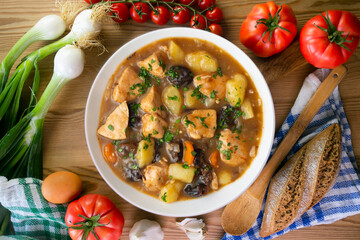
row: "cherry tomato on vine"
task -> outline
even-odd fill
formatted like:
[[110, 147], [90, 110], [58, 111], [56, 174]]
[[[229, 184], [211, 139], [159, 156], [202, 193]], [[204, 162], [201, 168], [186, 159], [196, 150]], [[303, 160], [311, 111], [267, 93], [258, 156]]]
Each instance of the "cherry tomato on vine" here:
[[360, 36], [360, 22], [355, 15], [347, 11], [335, 10], [329, 10], [310, 19], [304, 26], [300, 33], [300, 49], [305, 59], [314, 66], [318, 68], [328, 68], [332, 69], [346, 62], [354, 52], [358, 45]]
[[217, 1], [214, 0], [198, 0], [198, 5], [200, 8], [200, 9], [204, 10], [210, 7], [211, 7], [215, 6], [215, 2]]
[[149, 20], [151, 16], [151, 10], [149, 6], [145, 3], [141, 2], [142, 3], [138, 2], [140, 3], [136, 3], [131, 7], [130, 11], [130, 15], [133, 20], [139, 23], [143, 23]]
[[95, 4], [102, 1], [103, 0], [85, 0], [85, 2], [87, 2], [89, 4]]
[[180, 3], [185, 5], [189, 5], [191, 3], [190, 7], [191, 6], [193, 6], [196, 2], [198, 0], [180, 0]]
[[222, 36], [223, 32], [222, 28], [219, 24], [215, 23], [214, 23], [210, 25], [209, 28], [211, 32], [220, 36]]
[[204, 17], [199, 14], [195, 14], [191, 19], [190, 21], [190, 25], [192, 28], [199, 29], [205, 29], [206, 27], [206, 21]]
[[171, 13], [173, 22], [175, 22], [177, 24], [184, 24], [190, 20], [190, 13], [189, 9], [184, 7], [179, 6], [175, 6], [173, 10], [175, 10]]
[[151, 14], [151, 18], [154, 23], [158, 25], [162, 25], [166, 24], [169, 20], [171, 15], [170, 14], [169, 10], [165, 7], [163, 6], [159, 6], [154, 8], [156, 9], [152, 11]]
[[116, 22], [121, 23], [127, 21], [129, 18], [129, 10], [125, 3], [115, 3], [111, 5], [111, 8], [109, 12], [110, 15], [114, 17], [111, 18]]
[[222, 11], [219, 7], [215, 7], [211, 10], [208, 10], [206, 13], [206, 17], [210, 22], [215, 23], [219, 23], [222, 19], [223, 15]]

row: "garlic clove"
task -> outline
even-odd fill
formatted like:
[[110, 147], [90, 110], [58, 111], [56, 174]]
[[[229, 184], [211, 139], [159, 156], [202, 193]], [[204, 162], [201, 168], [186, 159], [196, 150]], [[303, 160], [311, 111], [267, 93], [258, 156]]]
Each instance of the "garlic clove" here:
[[190, 240], [201, 240], [205, 239], [206, 231], [206, 226], [202, 219], [191, 218], [187, 218], [180, 222], [176, 222], [176, 224], [180, 229], [184, 231]]
[[152, 221], [147, 219], [142, 219], [134, 224], [129, 233], [129, 236], [130, 240], [163, 240], [164, 236], [164, 234], [162, 230], [160, 225], [156, 221]]

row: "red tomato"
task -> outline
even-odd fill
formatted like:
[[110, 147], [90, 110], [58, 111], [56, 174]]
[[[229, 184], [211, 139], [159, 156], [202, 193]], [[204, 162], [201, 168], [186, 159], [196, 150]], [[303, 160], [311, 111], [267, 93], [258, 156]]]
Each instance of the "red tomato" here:
[[300, 34], [300, 48], [303, 55], [307, 61], [317, 68], [334, 68], [346, 62], [354, 52], [359, 42], [360, 28], [360, 22], [351, 12], [336, 10], [330, 10], [314, 17], [305, 24]]
[[196, 2], [196, 0], [180, 0], [180, 3], [186, 5], [192, 4], [189, 6], [193, 6]]
[[95, 4], [102, 1], [103, 0], [86, 0], [84, 1], [90, 4]]
[[115, 16], [111, 18], [116, 22], [121, 23], [127, 21], [129, 18], [129, 10], [125, 3], [115, 3], [111, 5], [111, 8], [109, 12], [110, 15], [113, 16]]
[[190, 12], [188, 8], [179, 6], [175, 6], [172, 13], [172, 20], [177, 24], [183, 24], [189, 21], [190, 17]]
[[154, 9], [151, 13], [151, 18], [154, 23], [158, 25], [162, 25], [166, 24], [169, 20], [171, 15], [170, 14], [169, 10], [166, 7], [162, 6], [158, 6], [160, 7], [155, 7], [155, 11]]
[[241, 26], [239, 37], [242, 44], [254, 52], [258, 57], [268, 57], [284, 50], [294, 39], [297, 33], [297, 22], [294, 14], [291, 8], [287, 4], [277, 5], [271, 1], [264, 4], [259, 4], [255, 5]]
[[75, 201], [71, 202], [68, 206], [65, 217], [65, 222], [69, 229], [69, 235], [74, 240], [79, 240], [83, 239], [92, 240], [98, 239], [107, 240], [119, 239], [122, 233], [124, 222], [124, 218], [119, 209], [117, 209], [113, 202], [103, 195], [93, 194], [88, 194]]
[[192, 28], [199, 29], [205, 29], [206, 27], [206, 21], [204, 17], [199, 14], [195, 14], [191, 19], [190, 21], [190, 25]]
[[222, 28], [219, 24], [215, 23], [214, 23], [210, 25], [209, 28], [211, 32], [220, 36], [222, 36], [223, 32]]
[[145, 3], [139, 2], [140, 3], [136, 3], [131, 7], [130, 11], [130, 15], [133, 20], [139, 23], [143, 23], [149, 20], [151, 16], [151, 10], [149, 6]]
[[207, 9], [208, 8], [215, 6], [215, 0], [198, 0], [198, 6], [203, 10]]
[[211, 10], [209, 10], [206, 12], [206, 16], [209, 21], [213, 23], [218, 23], [222, 20], [223, 14], [221, 9], [217, 7], [215, 7]]

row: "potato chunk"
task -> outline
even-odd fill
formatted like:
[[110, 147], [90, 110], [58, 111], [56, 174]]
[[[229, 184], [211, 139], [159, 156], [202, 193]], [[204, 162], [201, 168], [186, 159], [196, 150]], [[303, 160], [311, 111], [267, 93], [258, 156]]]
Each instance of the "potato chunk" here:
[[241, 74], [235, 74], [232, 79], [228, 80], [226, 83], [226, 97], [231, 106], [238, 107], [243, 103], [245, 96], [246, 89], [247, 85], [247, 81], [245, 76]]
[[230, 172], [226, 170], [223, 170], [219, 172], [218, 175], [219, 184], [222, 185], [224, 185], [230, 183], [232, 180], [232, 176]]
[[250, 100], [246, 98], [241, 106], [241, 110], [244, 114], [243, 115], [243, 119], [250, 119], [254, 117], [254, 114], [252, 106]]
[[143, 80], [138, 77], [138, 73], [130, 66], [129, 66], [127, 67], [126, 67], [118, 78], [114, 75], [113, 77], [115, 77], [114, 83], [114, 87], [112, 95], [112, 99], [115, 101], [120, 103], [124, 101], [130, 101], [136, 99], [139, 93], [140, 95], [139, 88], [134, 88], [135, 85], [143, 83]]
[[150, 113], [150, 114], [155, 113], [164, 118], [166, 117], [166, 113], [165, 108], [163, 111], [161, 107], [160, 107], [162, 103], [160, 94], [158, 92], [154, 86], [152, 86], [149, 90], [147, 94], [144, 96], [140, 102], [140, 106], [145, 112]]
[[218, 67], [217, 60], [211, 56], [208, 52], [204, 51], [200, 51], [196, 52], [190, 53], [185, 56], [185, 59], [189, 66], [192, 71], [196, 74], [198, 74], [206, 72], [210, 73], [212, 72], [216, 72]]
[[184, 103], [187, 108], [195, 108], [200, 105], [201, 102], [199, 101], [195, 95], [193, 95], [193, 93], [194, 89], [192, 88], [193, 89], [188, 89], [188, 90], [184, 92]]
[[195, 87], [199, 87], [199, 91], [203, 94], [209, 98], [219, 99], [223, 99], [225, 97], [226, 91], [226, 82], [228, 78], [228, 77], [223, 75], [223, 76], [216, 75], [215, 78], [213, 75], [207, 74], [201, 74], [196, 76], [195, 76], [193, 80]]
[[139, 142], [136, 154], [136, 160], [139, 167], [142, 168], [147, 165], [152, 163], [153, 160], [155, 156], [155, 143], [154, 139], [150, 139], [149, 141], [147, 140], [142, 140]]
[[174, 202], [178, 199], [180, 192], [183, 188], [184, 187], [184, 183], [177, 181], [172, 180], [161, 189], [160, 194], [160, 198], [163, 202], [170, 203]]
[[170, 41], [169, 48], [169, 55], [172, 61], [176, 64], [181, 64], [183, 63], [185, 58], [185, 54], [183, 50], [181, 49], [179, 45], [177, 45], [174, 41]]
[[191, 113], [187, 115], [183, 118], [183, 123], [187, 129], [188, 131], [189, 136], [194, 139], [208, 138], [212, 138], [214, 136], [216, 129], [216, 120], [217, 116], [216, 115], [216, 111], [211, 109], [210, 109], [202, 110], [195, 110]]
[[148, 165], [145, 169], [143, 175], [143, 181], [145, 185], [146, 188], [150, 191], [159, 191], [163, 185], [164, 185], [168, 178], [168, 164], [162, 161], [156, 163]]
[[162, 96], [164, 104], [169, 110], [169, 111], [175, 115], [180, 115], [180, 114], [182, 110], [183, 102], [183, 98], [180, 91], [175, 87], [173, 86], [169, 86], [165, 89], [164, 90]]
[[248, 150], [245, 145], [240, 139], [239, 134], [235, 133], [232, 133], [232, 131], [228, 129], [222, 130], [219, 140], [221, 146], [219, 152], [220, 150], [220, 157], [223, 162], [232, 167], [239, 166], [245, 162], [248, 156]]
[[99, 128], [97, 132], [101, 135], [107, 138], [115, 140], [126, 139], [126, 131], [128, 126], [129, 116], [129, 110], [126, 101], [123, 101], [107, 118], [105, 124], [104, 124]]
[[165, 77], [165, 70], [162, 63], [163, 63], [164, 58], [163, 54], [159, 51], [154, 53], [142, 61], [139, 61], [138, 64], [140, 67], [144, 67], [147, 70], [152, 74], [156, 76], [161, 78]]
[[158, 139], [163, 138], [165, 132], [168, 126], [168, 123], [158, 115], [155, 113], [153, 114], [147, 114], [143, 115], [142, 120], [143, 123], [142, 132], [144, 136], [149, 136], [151, 133], [151, 137]]
[[195, 173], [196, 168], [187, 165], [183, 165], [179, 163], [174, 163], [169, 165], [169, 176], [170, 176], [174, 179], [179, 180], [185, 183], [191, 183], [193, 180]]

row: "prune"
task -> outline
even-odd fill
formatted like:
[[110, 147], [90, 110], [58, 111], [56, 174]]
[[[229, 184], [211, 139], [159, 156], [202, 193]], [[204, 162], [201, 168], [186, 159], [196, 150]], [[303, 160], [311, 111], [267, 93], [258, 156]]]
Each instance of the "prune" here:
[[116, 152], [120, 159], [134, 159], [136, 151], [136, 147], [135, 144], [131, 143], [121, 143], [116, 145]]
[[138, 128], [141, 124], [141, 118], [139, 112], [139, 110], [140, 104], [134, 103], [128, 103], [129, 115], [129, 126], [133, 128]]
[[183, 87], [191, 83], [193, 79], [193, 73], [187, 68], [183, 66], [173, 66], [166, 72], [167, 78], [167, 80], [172, 84], [180, 87], [181, 86]]
[[124, 175], [126, 179], [133, 181], [142, 181], [142, 173], [140, 169], [134, 161], [129, 161], [128, 163], [124, 165]]
[[199, 183], [201, 184], [187, 184], [184, 189], [184, 193], [188, 195], [188, 196], [195, 197], [199, 197], [207, 193], [207, 186], [204, 184], [203, 184]]
[[183, 154], [183, 145], [181, 143], [177, 142], [168, 142], [170, 143], [166, 143], [166, 149], [170, 158], [170, 162], [174, 163], [178, 161], [182, 160]]
[[217, 122], [218, 129], [221, 129], [233, 127], [235, 125], [235, 121], [238, 116], [240, 112], [240, 111], [229, 105], [225, 106], [223, 106], [217, 118], [218, 120], [218, 124]]

